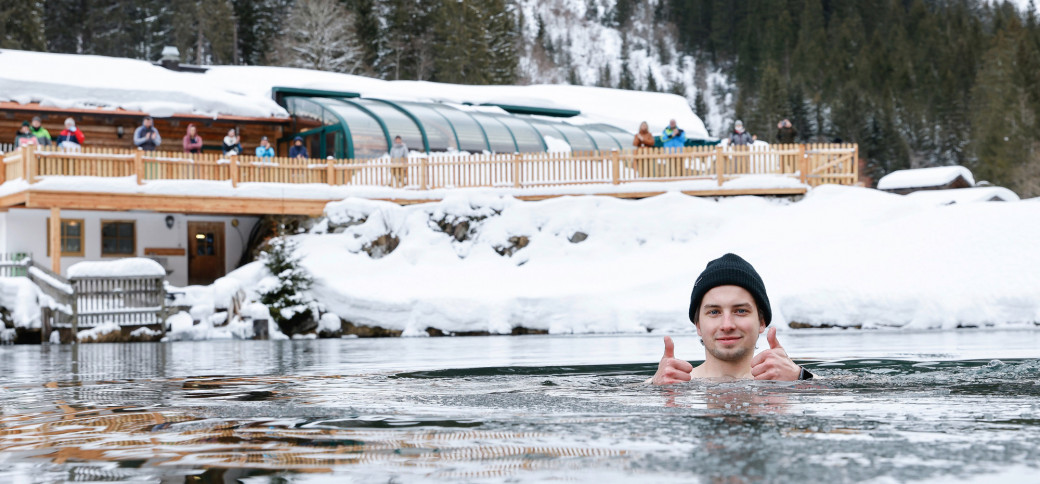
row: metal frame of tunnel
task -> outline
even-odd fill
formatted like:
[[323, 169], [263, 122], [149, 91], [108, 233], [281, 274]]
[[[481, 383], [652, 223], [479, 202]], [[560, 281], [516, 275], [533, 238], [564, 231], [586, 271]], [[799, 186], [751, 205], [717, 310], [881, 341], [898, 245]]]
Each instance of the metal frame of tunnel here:
[[371, 98], [363, 98], [375, 101], [380, 102], [388, 105], [400, 112], [413, 121], [416, 125], [421, 135], [425, 153], [429, 154], [430, 152], [428, 137], [426, 130], [419, 118], [399, 104], [395, 102], [383, 99]]

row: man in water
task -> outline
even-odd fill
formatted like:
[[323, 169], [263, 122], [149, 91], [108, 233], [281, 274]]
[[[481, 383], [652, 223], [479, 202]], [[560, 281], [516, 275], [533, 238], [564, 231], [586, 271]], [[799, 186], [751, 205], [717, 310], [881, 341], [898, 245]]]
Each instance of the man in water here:
[[810, 379], [813, 375], [793, 362], [778, 342], [775, 328], [770, 328], [767, 337], [770, 348], [755, 356], [754, 351], [759, 335], [764, 332], [771, 321], [771, 309], [763, 281], [753, 266], [735, 254], [727, 254], [710, 262], [696, 280], [691, 296], [689, 316], [702, 340], [705, 350], [705, 362], [695, 368], [688, 362], [674, 357], [674, 345], [669, 335], [664, 338], [665, 350], [656, 374], [648, 381], [656, 385], [664, 385], [706, 378], [784, 380]]

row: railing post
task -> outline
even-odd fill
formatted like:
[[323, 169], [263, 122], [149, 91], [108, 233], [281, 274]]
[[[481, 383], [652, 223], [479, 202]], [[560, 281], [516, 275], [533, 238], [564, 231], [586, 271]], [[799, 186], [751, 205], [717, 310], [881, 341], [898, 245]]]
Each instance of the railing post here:
[[61, 211], [59, 207], [52, 207], [50, 211], [48, 248], [50, 248], [51, 264], [51, 271], [57, 274], [61, 274], [61, 218]]
[[427, 172], [428, 168], [428, 157], [420, 157], [419, 160], [419, 184], [420, 190], [427, 190], [428, 186]]
[[35, 180], [37, 171], [36, 162], [35, 145], [29, 145], [23, 148], [26, 150], [23, 154], [23, 160], [24, 166], [23, 171], [26, 181], [30, 184], [35, 183]]
[[860, 162], [859, 155], [858, 143], [854, 144], [853, 171], [853, 178], [850, 185], [855, 186], [859, 184], [859, 166]]
[[521, 169], [522, 155], [519, 153], [515, 153], [513, 161], [513, 172], [514, 188], [521, 188]]
[[139, 147], [134, 153], [134, 168], [136, 176], [136, 181], [137, 185], [143, 185], [143, 179], [144, 175], [143, 171], [143, 150]]
[[327, 157], [326, 162], [326, 180], [328, 185], [336, 185], [335, 172], [335, 168], [334, 163], [335, 159], [331, 157]]
[[802, 184], [807, 184], [808, 180], [808, 159], [806, 153], [805, 144], [800, 144], [799, 149], [797, 161], [798, 163], [798, 169], [800, 173], [800, 180]]
[[716, 145], [716, 161], [715, 159], [716, 173], [718, 186], [722, 186], [724, 182], [724, 157], [723, 150], [721, 146]]
[[236, 188], [239, 182], [239, 178], [240, 176], [238, 162], [237, 158], [237, 154], [233, 154], [229, 156], [229, 173], [233, 189]]
[[78, 295], [77, 297], [78, 289], [78, 281], [70, 279], [69, 284], [73, 289], [71, 297], [71, 308], [72, 312], [71, 319], [71, 341], [73, 345], [78, 345]]
[[616, 149], [612, 149], [612, 183], [615, 185], [619, 185], [620, 181], [620, 152]]

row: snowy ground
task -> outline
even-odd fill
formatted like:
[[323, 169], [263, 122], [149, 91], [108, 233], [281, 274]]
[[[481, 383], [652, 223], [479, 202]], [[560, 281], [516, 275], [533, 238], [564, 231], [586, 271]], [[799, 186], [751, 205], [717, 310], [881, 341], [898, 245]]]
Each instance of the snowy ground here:
[[[948, 204], [955, 196], [906, 197], [863, 188], [823, 186], [798, 203], [744, 196], [714, 201], [672, 193], [642, 200], [621, 200], [608, 197], [567, 197], [531, 203], [476, 190], [438, 202], [405, 207], [355, 198], [327, 205], [326, 218], [309, 233], [296, 236], [305, 267], [317, 279], [312, 294], [332, 312], [352, 323], [403, 330], [405, 335], [424, 335], [428, 326], [448, 332], [475, 331], [506, 333], [518, 326], [557, 333], [692, 332], [686, 313], [692, 283], [707, 262], [729, 251], [739, 254], [756, 266], [767, 284], [776, 326], [787, 328], [791, 322], [869, 328], [937, 329], [964, 326], [1031, 326], [1040, 322], [1040, 224], [1028, 222], [1040, 219], [1040, 199], [1000, 203], [973, 202]], [[188, 295], [198, 303], [223, 306], [230, 293], [242, 286], [248, 293], [267, 273], [256, 262], [229, 275], [211, 288], [189, 287]], [[384, 233], [398, 237], [401, 243], [391, 254], [375, 259], [362, 249]], [[463, 220], [471, 222], [463, 242], [443, 232], [439, 225], [456, 225]], [[517, 246], [518, 237], [527, 237], [529, 244], [506, 257], [495, 251]], [[589, 235], [586, 241], [570, 242], [577, 232]]]

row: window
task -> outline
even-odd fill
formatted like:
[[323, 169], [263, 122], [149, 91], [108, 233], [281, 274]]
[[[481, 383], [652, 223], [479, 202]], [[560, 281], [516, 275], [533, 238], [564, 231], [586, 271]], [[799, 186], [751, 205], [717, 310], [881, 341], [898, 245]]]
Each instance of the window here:
[[[67, 257], [82, 257], [84, 254], [84, 219], [61, 219], [61, 235], [60, 239], [61, 247], [61, 255]], [[47, 218], [47, 240], [50, 240], [50, 218]], [[48, 242], [47, 249], [47, 256], [50, 256], [50, 247]]]
[[211, 256], [216, 255], [215, 246], [215, 238], [213, 232], [199, 232], [194, 235], [196, 242], [196, 256]]
[[135, 223], [132, 221], [102, 221], [101, 226], [101, 256], [131, 256], [135, 254], [136, 241], [135, 238]]

